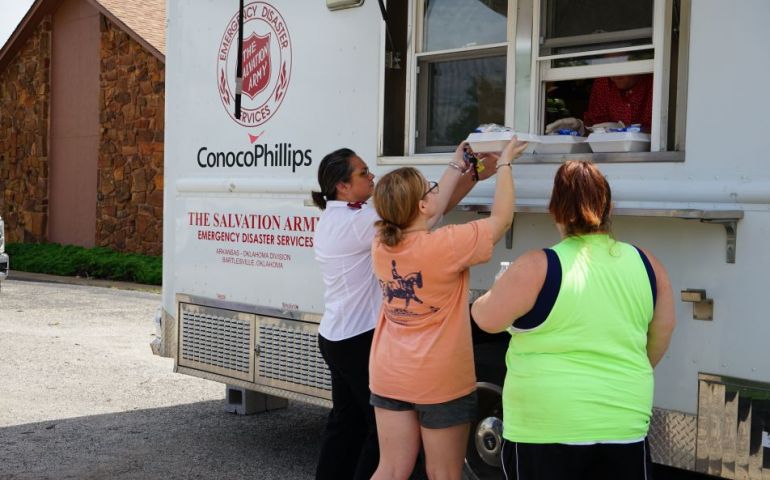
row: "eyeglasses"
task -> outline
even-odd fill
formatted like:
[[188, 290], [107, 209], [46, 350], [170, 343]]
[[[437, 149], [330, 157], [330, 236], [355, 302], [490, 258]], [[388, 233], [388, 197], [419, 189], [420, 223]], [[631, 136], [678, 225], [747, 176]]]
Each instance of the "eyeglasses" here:
[[362, 177], [368, 177], [370, 174], [368, 167], [364, 167], [364, 168], [357, 172], [356, 173]]
[[439, 192], [439, 185], [438, 183], [434, 181], [429, 181], [431, 182], [428, 182], [429, 187], [427, 191], [425, 192], [421, 198], [421, 199], [425, 199], [426, 196], [432, 192], [438, 194]]

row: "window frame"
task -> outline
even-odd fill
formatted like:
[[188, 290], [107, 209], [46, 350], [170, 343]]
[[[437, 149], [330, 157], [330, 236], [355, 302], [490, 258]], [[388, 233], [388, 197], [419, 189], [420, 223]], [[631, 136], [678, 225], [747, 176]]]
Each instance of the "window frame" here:
[[[429, 100], [426, 96], [420, 97], [418, 93], [427, 91], [427, 87], [430, 79], [428, 74], [420, 71], [420, 62], [425, 63], [466, 60], [505, 56], [507, 65], [508, 58], [507, 51], [507, 43], [498, 43], [477, 47], [472, 47], [464, 49], [455, 49], [415, 54], [417, 72], [415, 86], [415, 96], [413, 118], [415, 119], [414, 132], [411, 136], [413, 144], [413, 151], [415, 155], [438, 153], [448, 153], [443, 149], [447, 146], [440, 146], [430, 147], [425, 144], [428, 119], [427, 113]], [[508, 95], [506, 81], [506, 97]], [[423, 151], [418, 152], [418, 148]]]
[[[441, 162], [450, 152], [417, 152], [419, 142], [417, 135], [421, 135], [422, 139], [426, 139], [425, 126], [427, 121], [425, 117], [427, 98], [417, 98], [420, 91], [420, 83], [428, 82], [427, 75], [420, 76], [419, 67], [420, 62], [434, 59], [438, 61], [456, 60], [505, 55], [506, 67], [506, 76], [505, 95], [506, 99], [512, 94], [512, 86], [509, 80], [512, 67], [512, 37], [514, 29], [511, 19], [515, 12], [516, 0], [507, 0], [506, 40], [502, 42], [426, 52], [424, 48], [424, 30], [425, 0], [408, 0], [410, 23], [408, 27], [407, 78], [406, 99], [407, 103], [404, 133], [404, 148], [405, 156], [401, 158], [441, 157]], [[510, 124], [512, 113], [512, 105], [506, 100], [504, 122]]]
[[[418, 64], [425, 59], [449, 60], [490, 56], [494, 50], [501, 50], [506, 55], [505, 123], [517, 131], [535, 133], [543, 115], [544, 85], [545, 80], [561, 80], [641, 73], [653, 73], [652, 139], [650, 152], [640, 152], [608, 154], [582, 154], [587, 158], [605, 162], [679, 162], [684, 160], [689, 52], [689, 35], [691, 0], [680, 0], [678, 35], [679, 33], [676, 92], [674, 137], [669, 143], [669, 97], [671, 74], [671, 43], [674, 0], [653, 0], [652, 44], [596, 50], [583, 53], [544, 56], [539, 58], [540, 19], [542, 0], [508, 0], [506, 42], [423, 53], [424, 15], [425, 0], [408, 0], [405, 103], [406, 102], [403, 138], [404, 155], [398, 156], [383, 156], [383, 136], [384, 86], [381, 85], [378, 163], [384, 165], [413, 164], [444, 164], [452, 152], [430, 153], [417, 153], [417, 133], [426, 138], [417, 113], [420, 102], [427, 102], [427, 98], [418, 98], [420, 80], [418, 73]], [[654, 51], [654, 59], [585, 66], [550, 68], [550, 61], [558, 57], [575, 57], [617, 52], [630, 52], [650, 49]], [[521, 163], [556, 163], [565, 160], [563, 155], [525, 155]], [[474, 57], [474, 52], [486, 52]]]
[[[653, 73], [652, 123], [651, 132], [651, 152], [666, 151], [667, 143], [666, 134], [668, 128], [661, 128], [662, 124], [668, 125], [668, 91], [670, 71], [670, 40], [671, 22], [673, 4], [672, 0], [653, 0], [652, 43], [632, 47], [612, 48], [574, 54], [539, 56], [540, 41], [532, 42], [532, 75], [534, 86], [530, 99], [530, 120], [529, 133], [538, 133], [538, 127], [542, 122], [544, 98], [544, 82], [551, 81], [567, 80], [647, 73]], [[618, 53], [653, 49], [654, 55], [653, 60], [643, 60], [597, 65], [551, 68], [550, 63], [554, 57], [564, 57], [571, 58], [608, 53]], [[541, 14], [545, 0], [533, 0], [533, 39], [541, 39]]]

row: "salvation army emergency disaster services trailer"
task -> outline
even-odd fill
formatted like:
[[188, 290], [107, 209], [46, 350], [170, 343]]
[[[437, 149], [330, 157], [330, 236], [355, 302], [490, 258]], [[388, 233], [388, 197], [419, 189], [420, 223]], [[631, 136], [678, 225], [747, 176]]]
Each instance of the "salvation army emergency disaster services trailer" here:
[[[619, 145], [601, 153], [529, 153], [517, 160], [514, 172], [517, 193], [514, 225], [489, 264], [476, 267], [471, 272], [472, 298], [489, 288], [500, 262], [559, 241], [546, 209], [555, 170], [567, 158], [589, 159], [599, 164], [614, 189], [614, 235], [654, 252], [668, 269], [677, 299], [677, 327], [668, 352], [656, 370], [655, 409], [649, 433], [654, 462], [728, 478], [770, 479], [770, 315], [762, 299], [768, 295], [770, 260], [770, 136], [767, 132], [770, 28], [770, 2], [763, 0], [413, 0], [387, 3], [385, 12], [376, 0], [270, 1], [246, 0], [241, 14], [236, 0], [175, 0], [168, 3], [163, 306], [155, 352], [175, 359], [175, 371], [276, 397], [330, 406], [330, 379], [315, 342], [323, 307], [323, 283], [313, 255], [313, 234], [320, 212], [309, 203], [319, 162], [326, 153], [344, 146], [354, 149], [378, 176], [396, 166], [415, 165], [430, 179], [438, 179], [457, 143], [480, 124], [496, 123], [539, 136], [554, 118], [582, 116], [594, 78], [624, 75], [652, 76], [651, 128], [642, 149]], [[473, 332], [482, 406], [468, 442], [467, 477], [499, 478], [500, 394], [507, 336]], [[479, 184], [444, 222], [464, 222], [489, 212], [494, 180]], [[242, 81], [236, 81], [240, 45]]]

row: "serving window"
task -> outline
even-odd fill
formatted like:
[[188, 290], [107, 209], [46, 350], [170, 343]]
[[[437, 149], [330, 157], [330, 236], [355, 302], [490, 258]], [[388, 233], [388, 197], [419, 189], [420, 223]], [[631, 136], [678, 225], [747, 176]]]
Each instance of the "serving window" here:
[[[582, 135], [590, 134], [592, 125], [612, 122], [606, 128], [630, 127], [650, 136], [649, 152], [683, 151], [686, 72], [686, 30], [690, 0], [518, 0], [414, 0], [390, 3], [390, 18], [403, 18], [402, 35], [404, 52], [399, 72], [386, 71], [381, 154], [415, 159], [419, 163], [432, 163], [423, 155], [449, 152], [479, 124], [491, 123], [504, 124], [517, 131], [543, 135], [547, 127], [562, 119], [575, 119], [581, 122], [558, 122], [570, 128], [582, 123]], [[548, 133], [572, 133], [569, 128], [560, 128]], [[401, 81], [404, 88], [392, 88]]]

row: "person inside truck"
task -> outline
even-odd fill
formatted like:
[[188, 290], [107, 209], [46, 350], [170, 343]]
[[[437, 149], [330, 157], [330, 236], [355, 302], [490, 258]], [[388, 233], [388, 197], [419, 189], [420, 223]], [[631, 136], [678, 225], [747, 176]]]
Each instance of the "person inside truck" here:
[[573, 117], [562, 118], [548, 124], [545, 129], [546, 134], [557, 132], [562, 129], [577, 131], [579, 135], [585, 135], [586, 128], [603, 127], [615, 128], [624, 125], [640, 124], [643, 132], [650, 133], [652, 118], [652, 101], [653, 77], [651, 73], [643, 75], [627, 75], [598, 78], [593, 81], [587, 110], [583, 114], [583, 120]]
[[[315, 478], [324, 480], [369, 479], [377, 468], [379, 456], [375, 417], [370, 403], [369, 376], [369, 358], [374, 329], [381, 305], [381, 288], [372, 271], [371, 248], [375, 233], [375, 222], [380, 219], [375, 210], [367, 203], [374, 190], [374, 177], [363, 160], [352, 149], [342, 148], [323, 157], [318, 170], [319, 191], [312, 192], [313, 201], [323, 212], [317, 225], [314, 239], [315, 257], [319, 263], [325, 287], [325, 310], [319, 327], [318, 346], [331, 374], [333, 406], [324, 433]], [[474, 184], [471, 175], [463, 175], [453, 188], [445, 185], [445, 191], [453, 193], [445, 209], [451, 209], [468, 193]], [[493, 159], [487, 159], [488, 168], [478, 175], [481, 180], [494, 173]]]
[[431, 230], [450, 202], [451, 193], [469, 172], [470, 167], [463, 152], [465, 145], [458, 146], [451, 164], [438, 183], [428, 182], [418, 170], [410, 167], [399, 168], [385, 175], [374, 188], [374, 206], [380, 218], [372, 251], [374, 272], [382, 288], [382, 306], [372, 344], [370, 364], [371, 403], [374, 407], [379, 437], [380, 463], [372, 479], [406, 479], [412, 471], [421, 445], [425, 453], [425, 466], [430, 479], [460, 479], [463, 466], [470, 423], [475, 419], [477, 406], [476, 382], [468, 304], [469, 267], [490, 260], [495, 243], [505, 234], [512, 222], [514, 199], [511, 163], [528, 145], [514, 138], [499, 155], [489, 155], [496, 162], [484, 170], [497, 171], [494, 201], [489, 218]]
[[668, 275], [660, 261], [647, 251], [614, 239], [610, 231], [611, 192], [608, 182], [595, 165], [589, 162], [567, 161], [556, 172], [549, 208], [563, 241], [550, 248], [530, 251], [515, 260], [488, 292], [473, 303], [471, 314], [479, 326], [488, 333], [509, 330], [511, 338], [506, 356], [507, 371], [503, 392], [503, 442], [501, 453], [504, 473], [516, 471], [518, 480], [581, 479], [611, 478], [644, 479], [651, 467], [647, 436], [653, 400], [653, 369], [665, 354], [675, 325], [673, 294]]

